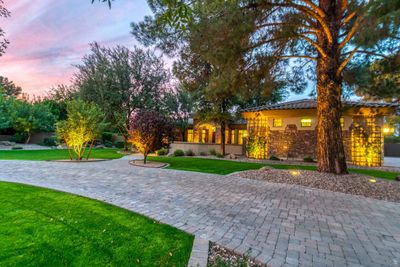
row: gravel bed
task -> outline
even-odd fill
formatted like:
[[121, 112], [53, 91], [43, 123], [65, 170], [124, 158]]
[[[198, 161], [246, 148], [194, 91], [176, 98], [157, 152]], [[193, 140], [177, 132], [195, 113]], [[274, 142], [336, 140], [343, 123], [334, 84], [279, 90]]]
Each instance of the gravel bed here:
[[283, 170], [273, 169], [266, 167], [264, 167], [258, 170], [245, 171], [233, 174], [232, 175], [250, 179], [261, 180], [276, 183], [294, 184], [314, 188], [321, 189], [355, 195], [359, 195], [371, 198], [396, 202], [400, 202], [400, 182], [385, 180], [363, 175], [356, 174], [338, 175], [326, 173], [321, 173], [316, 171], [298, 170]]
[[217, 243], [210, 242], [208, 262], [208, 267], [269, 267], [268, 265], [261, 263], [257, 262], [246, 255], [240, 255], [226, 248], [216, 244]]

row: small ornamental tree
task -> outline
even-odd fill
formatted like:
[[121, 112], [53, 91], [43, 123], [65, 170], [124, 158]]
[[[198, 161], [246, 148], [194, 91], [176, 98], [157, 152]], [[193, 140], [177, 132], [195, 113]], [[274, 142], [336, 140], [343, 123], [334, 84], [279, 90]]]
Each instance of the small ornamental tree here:
[[90, 148], [86, 156], [86, 160], [88, 160], [94, 143], [96, 139], [102, 132], [106, 125], [103, 121], [104, 119], [104, 115], [99, 107], [93, 103], [85, 102], [81, 100], [74, 100], [67, 103], [67, 119], [56, 124], [56, 134], [59, 140], [65, 143], [68, 149], [70, 158], [72, 161], [71, 148], [76, 156], [76, 160], [82, 160], [88, 147]]
[[173, 124], [171, 120], [158, 112], [150, 110], [140, 110], [139, 112], [135, 113], [131, 120], [131, 124], [130, 141], [136, 148], [140, 152], [144, 155], [144, 165], [147, 161], [147, 157], [150, 152], [161, 148], [163, 145], [168, 144], [169, 138], [171, 136], [173, 128]]

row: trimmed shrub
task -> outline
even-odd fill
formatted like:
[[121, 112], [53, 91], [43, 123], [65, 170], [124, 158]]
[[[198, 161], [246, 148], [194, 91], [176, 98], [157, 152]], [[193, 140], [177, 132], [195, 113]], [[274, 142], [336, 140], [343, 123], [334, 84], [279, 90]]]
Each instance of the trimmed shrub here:
[[188, 149], [190, 150], [185, 151], [185, 155], [188, 156], [194, 156], [195, 154], [192, 150]]
[[179, 150], [175, 150], [173, 154], [175, 157], [180, 157], [185, 155], [183, 150], [177, 149]]
[[48, 137], [43, 140], [43, 145], [46, 146], [57, 146], [56, 138], [53, 135], [52, 137]]
[[216, 157], [219, 158], [224, 158], [224, 155], [222, 153], [218, 152], [217, 154], [216, 152]]
[[159, 156], [163, 156], [167, 154], [167, 150], [165, 148], [161, 148], [161, 149], [155, 151], [156, 155]]
[[115, 142], [115, 147], [120, 149], [124, 148], [124, 144], [125, 145], [123, 141], [119, 141]]
[[203, 151], [199, 153], [201, 154], [199, 155], [203, 156], [207, 156], [209, 154], [207, 152]]
[[10, 139], [11, 142], [20, 143], [22, 144], [26, 142], [27, 138], [27, 135], [23, 133], [17, 133], [13, 135]]
[[111, 132], [103, 132], [102, 135], [102, 141], [104, 145], [105, 145], [108, 140], [109, 143], [110, 141], [112, 145], [113, 133]]
[[273, 155], [272, 156], [271, 155], [269, 159], [272, 160], [276, 161], [280, 161], [280, 158], [277, 157]]
[[109, 148], [113, 147], [113, 145], [112, 141], [105, 140], [107, 141], [104, 142], [104, 146]]
[[215, 149], [214, 148], [209, 150], [210, 155], [215, 155], [213, 156], [217, 155], [217, 153]]
[[311, 157], [306, 157], [302, 160], [304, 160], [304, 162], [315, 162], [315, 160]]

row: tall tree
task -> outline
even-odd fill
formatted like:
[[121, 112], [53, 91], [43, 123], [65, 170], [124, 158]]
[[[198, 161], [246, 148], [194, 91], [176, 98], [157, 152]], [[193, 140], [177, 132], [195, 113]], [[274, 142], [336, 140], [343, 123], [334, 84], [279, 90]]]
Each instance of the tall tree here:
[[173, 121], [175, 126], [179, 131], [181, 135], [183, 141], [185, 141], [185, 133], [191, 123], [189, 121], [192, 116], [195, 109], [195, 104], [196, 102], [192, 94], [183, 88], [179, 87], [178, 86], [177, 90], [172, 90], [166, 93], [164, 99], [165, 112]]
[[0, 76], [0, 86], [4, 91], [5, 94], [9, 96], [19, 96], [22, 92], [22, 88], [18, 86], [15, 85], [13, 81], [11, 81], [6, 77]]
[[91, 54], [84, 56], [82, 64], [77, 66], [78, 71], [75, 76], [75, 84], [79, 89], [80, 96], [85, 100], [95, 102], [102, 108], [108, 119], [120, 132], [123, 136], [125, 140], [125, 147], [127, 150], [127, 141], [129, 137], [130, 123], [130, 119], [134, 112], [139, 109], [162, 110], [162, 101], [169, 77], [169, 73], [164, 66], [163, 60], [152, 51], [135, 48], [131, 51], [125, 47], [119, 46], [112, 48], [101, 47], [97, 43], [91, 44]]
[[365, 62], [351, 64], [344, 75], [347, 85], [354, 89], [356, 94], [366, 100], [376, 100], [395, 101], [400, 102], [400, 53], [398, 54], [389, 56], [385, 58], [373, 60]]
[[[227, 8], [232, 10], [234, 6], [249, 18], [251, 23], [245, 24], [238, 24], [227, 31], [211, 37], [224, 47], [228, 45], [237, 44], [237, 28], [247, 28], [248, 37], [240, 42], [241, 48], [245, 52], [242, 58], [248, 64], [261, 64], [266, 60], [273, 58], [284, 60], [295, 58], [299, 64], [310, 64], [305, 62], [310, 60], [316, 77], [317, 97], [317, 114], [318, 120], [317, 129], [318, 171], [342, 174], [347, 172], [347, 168], [340, 126], [343, 73], [346, 67], [355, 57], [359, 60], [364, 60], [371, 57], [384, 57], [388, 54], [399, 49], [400, 2], [395, 0], [360, 1], [354, 0], [281, 0], [218, 1], [214, 0], [192, 1], [166, 1], [172, 3], [172, 7], [161, 0], [150, 0], [150, 5], [155, 7], [155, 20], [147, 19], [139, 28], [146, 25], [157, 27], [161, 18], [169, 22], [164, 27], [164, 33], [170, 31], [175, 32], [170, 36], [179, 36], [192, 24], [197, 22], [202, 18], [197, 11], [201, 6], [213, 6], [207, 17], [211, 21], [219, 20], [229, 22], [229, 17], [238, 14], [237, 12], [224, 12]], [[143, 34], [138, 36], [146, 40], [150, 40], [149, 35]], [[192, 12], [182, 12], [182, 5]], [[210, 30], [215, 26], [209, 24]]]
[[[1, 57], [4, 53], [6, 49], [9, 42], [8, 40], [4, 38], [5, 34], [4, 30], [0, 27], [0, 55]], [[0, 18], [4, 17], [5, 18], [9, 17], [10, 16], [10, 12], [5, 8], [4, 3], [2, 0], [0, 0]]]

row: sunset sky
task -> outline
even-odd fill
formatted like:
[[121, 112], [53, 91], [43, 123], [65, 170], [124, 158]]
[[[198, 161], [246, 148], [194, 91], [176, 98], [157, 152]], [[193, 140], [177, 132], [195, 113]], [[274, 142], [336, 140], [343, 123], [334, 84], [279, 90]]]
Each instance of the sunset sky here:
[[[5, 54], [0, 59], [0, 76], [5, 76], [23, 88], [24, 92], [32, 96], [38, 96], [42, 95], [53, 86], [63, 83], [69, 84], [75, 70], [73, 64], [79, 64], [83, 56], [89, 52], [89, 44], [94, 41], [107, 46], [123, 45], [129, 47], [139, 44], [130, 33], [130, 23], [142, 21], [145, 15], [152, 15], [146, 0], [122, 0], [114, 1], [111, 9], [105, 4], [96, 2], [93, 6], [90, 0], [3, 0], [7, 9], [11, 10], [11, 18], [0, 18], [0, 25], [6, 32], [6, 37], [11, 42]], [[306, 93], [301, 95], [291, 95], [288, 100], [292, 100], [307, 97]], [[172, 59], [167, 58], [167, 66], [171, 63]]]
[[78, 64], [89, 49], [89, 43], [96, 41], [101, 44], [111, 46], [119, 44], [131, 47], [137, 43], [130, 33], [130, 21], [141, 21], [145, 15], [151, 14], [145, 0], [123, 0], [115, 1], [111, 10], [104, 4], [97, 3], [92, 5], [90, 0], [4, 0], [5, 5], [11, 12], [11, 17], [6, 19], [1, 18], [0, 23], [6, 34], [7, 39], [11, 42], [5, 54], [0, 59], [0, 76], [5, 76], [12, 80], [26, 92], [32, 95], [40, 95], [54, 85], [69, 82], [74, 71], [73, 64]]

